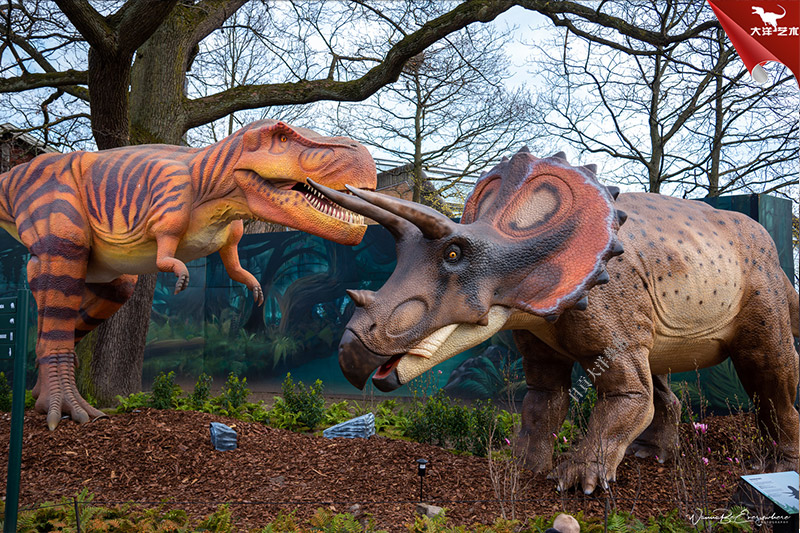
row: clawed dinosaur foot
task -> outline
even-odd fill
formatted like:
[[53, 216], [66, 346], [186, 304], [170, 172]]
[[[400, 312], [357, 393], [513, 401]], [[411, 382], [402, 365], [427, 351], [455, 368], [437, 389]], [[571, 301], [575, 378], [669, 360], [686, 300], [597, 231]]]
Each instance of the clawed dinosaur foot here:
[[85, 423], [107, 415], [88, 404], [79, 393], [75, 382], [74, 373], [76, 356], [73, 352], [51, 354], [38, 360], [39, 368], [39, 379], [33, 392], [37, 399], [35, 406], [36, 411], [47, 415], [47, 423], [50, 430], [55, 430], [63, 414], [68, 415], [78, 423]]
[[264, 301], [264, 296], [262, 288], [260, 285], [256, 285], [250, 289], [253, 291], [253, 296], [255, 303], [259, 306], [263, 305]]
[[175, 287], [174, 294], [177, 294], [187, 288], [189, 283], [189, 277], [188, 273], [184, 274], [179, 274], [176, 283]]
[[607, 468], [603, 463], [593, 460], [583, 460], [576, 454], [575, 456], [568, 458], [558, 465], [546, 478], [557, 481], [557, 489], [562, 492], [576, 485], [580, 484], [585, 494], [592, 494], [598, 485], [607, 490], [610, 482], [616, 481], [616, 471], [609, 472]]

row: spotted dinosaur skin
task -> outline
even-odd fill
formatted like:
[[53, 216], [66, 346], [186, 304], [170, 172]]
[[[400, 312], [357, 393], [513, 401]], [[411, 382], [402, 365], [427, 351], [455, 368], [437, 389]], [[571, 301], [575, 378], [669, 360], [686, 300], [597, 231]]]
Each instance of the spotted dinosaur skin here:
[[[332, 199], [381, 222], [397, 237], [398, 267], [380, 291], [350, 291], [358, 307], [348, 325], [339, 348], [341, 370], [355, 386], [362, 387], [376, 367], [373, 383], [382, 390], [394, 390], [439, 363], [483, 341], [501, 329], [511, 329], [523, 359], [527, 385], [517, 450], [534, 472], [549, 472], [561, 490], [580, 484], [587, 494], [615, 479], [617, 468], [626, 452], [665, 461], [673, 457], [678, 443], [679, 402], [668, 386], [668, 374], [712, 366], [730, 357], [745, 389], [757, 405], [760, 430], [770, 445], [767, 469], [796, 470], [798, 466], [798, 412], [793, 406], [798, 384], [798, 357], [792, 336], [798, 336], [798, 295], [779, 265], [775, 244], [762, 226], [742, 214], [714, 209], [704, 203], [652, 194], [624, 194], [598, 184], [592, 167], [570, 167], [561, 154], [541, 160], [524, 150], [487, 173], [476, 185], [459, 224], [417, 205], [355, 190], [361, 200], [319, 188]], [[571, 369], [576, 362], [585, 369], [599, 395], [584, 439], [553, 469], [553, 434], [558, 432], [567, 413], [571, 395], [578, 400], [590, 383], [571, 389]]]
[[259, 306], [263, 301], [263, 292], [256, 278], [240, 266], [237, 245], [243, 233], [243, 219], [258, 219], [282, 224], [345, 244], [358, 244], [365, 231], [364, 219], [327, 201], [304, 184], [309, 177], [342, 191], [346, 184], [375, 189], [377, 169], [365, 147], [344, 137], [324, 137], [308, 129], [294, 128], [279, 121], [256, 121], [216, 144], [200, 149], [166, 145], [141, 145], [102, 151], [41, 155], [0, 175], [0, 226], [29, 248], [31, 256], [27, 266], [28, 283], [38, 305], [38, 334], [36, 348], [39, 376], [34, 392], [37, 411], [47, 414], [47, 425], [54, 430], [63, 412], [80, 423], [103, 415], [80, 397], [74, 382], [75, 344], [120, 308], [131, 297], [139, 273], [172, 272], [177, 276], [176, 293], [188, 286], [189, 276], [185, 263], [218, 251], [229, 276], [250, 288]]

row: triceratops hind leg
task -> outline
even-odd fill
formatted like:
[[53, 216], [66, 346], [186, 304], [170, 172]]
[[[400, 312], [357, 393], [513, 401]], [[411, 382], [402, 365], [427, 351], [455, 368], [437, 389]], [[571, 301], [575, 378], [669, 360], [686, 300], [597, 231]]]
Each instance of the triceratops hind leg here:
[[797, 409], [793, 405], [798, 385], [798, 357], [791, 332], [764, 321], [765, 327], [744, 329], [740, 339], [732, 344], [731, 359], [742, 384], [756, 406], [758, 424], [765, 447], [763, 451], [767, 459], [766, 464], [752, 466], [772, 471], [798, 470], [798, 443], [800, 422]]

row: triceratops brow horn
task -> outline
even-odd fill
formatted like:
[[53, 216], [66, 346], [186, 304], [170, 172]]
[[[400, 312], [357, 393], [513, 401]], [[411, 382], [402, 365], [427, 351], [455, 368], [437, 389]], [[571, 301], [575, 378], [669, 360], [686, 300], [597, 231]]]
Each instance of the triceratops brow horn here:
[[369, 202], [355, 196], [343, 193], [319, 184], [307, 177], [307, 183], [326, 197], [336, 203], [349, 210], [367, 217], [374, 220], [383, 226], [398, 240], [402, 235], [410, 233], [414, 226], [404, 219]]
[[381, 194], [359, 189], [346, 185], [348, 190], [360, 198], [392, 213], [414, 224], [426, 238], [433, 240], [442, 238], [452, 233], [455, 225], [449, 218], [429, 207], [413, 202]]

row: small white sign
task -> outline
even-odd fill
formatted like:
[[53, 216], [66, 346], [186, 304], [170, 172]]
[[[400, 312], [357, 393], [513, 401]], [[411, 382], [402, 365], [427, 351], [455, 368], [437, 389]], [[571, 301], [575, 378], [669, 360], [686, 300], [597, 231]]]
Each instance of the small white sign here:
[[799, 496], [800, 482], [800, 476], [797, 472], [791, 471], [784, 472], [772, 473], [748, 475], [741, 476], [744, 480], [777, 505], [790, 515], [797, 514], [800, 510]]

